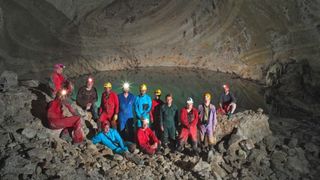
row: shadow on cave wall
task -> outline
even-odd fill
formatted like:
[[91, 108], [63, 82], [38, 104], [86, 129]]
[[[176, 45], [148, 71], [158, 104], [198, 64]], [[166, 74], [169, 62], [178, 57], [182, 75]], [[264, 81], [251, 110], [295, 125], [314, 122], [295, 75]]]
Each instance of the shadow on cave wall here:
[[37, 97], [37, 99], [32, 101], [32, 107], [31, 112], [34, 117], [36, 117], [42, 121], [43, 126], [49, 128], [47, 118], [47, 109], [48, 105], [46, 95], [50, 94], [50, 90], [48, 86], [42, 83], [36, 88], [30, 89], [32, 93], [36, 95]]

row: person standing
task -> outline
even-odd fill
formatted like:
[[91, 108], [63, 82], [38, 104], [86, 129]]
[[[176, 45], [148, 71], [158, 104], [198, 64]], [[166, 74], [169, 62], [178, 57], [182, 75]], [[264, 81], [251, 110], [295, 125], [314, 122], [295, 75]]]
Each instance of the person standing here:
[[192, 143], [192, 148], [195, 154], [198, 155], [199, 153], [198, 147], [197, 142], [198, 144], [197, 135], [197, 127], [199, 118], [198, 115], [198, 110], [195, 108], [193, 106], [194, 103], [192, 98], [190, 96], [187, 100], [186, 105], [185, 107], [181, 109], [180, 114], [181, 127], [181, 131], [179, 137], [179, 144], [178, 151], [182, 151], [184, 147], [184, 145], [187, 141], [190, 136]]
[[140, 94], [136, 97], [134, 105], [137, 121], [137, 127], [141, 127], [142, 125], [142, 120], [147, 120], [149, 125], [150, 121], [150, 113], [152, 106], [152, 101], [149, 95], [146, 94], [147, 90], [147, 88], [146, 84], [142, 84], [140, 87]]
[[112, 128], [116, 129], [117, 125], [118, 114], [119, 110], [119, 102], [118, 97], [116, 93], [112, 91], [112, 84], [109, 82], [108, 82], [104, 84], [105, 91], [103, 93], [101, 99], [101, 104], [99, 110], [100, 117], [99, 120], [101, 130], [103, 130], [105, 125], [106, 121], [109, 121], [112, 127]]
[[176, 105], [174, 104], [173, 103], [173, 96], [172, 94], [168, 94], [167, 96], [166, 94], [166, 103], [161, 106], [160, 113], [160, 128], [162, 132], [162, 139], [163, 145], [165, 148], [168, 147], [169, 139], [175, 142], [176, 138], [176, 125], [179, 117], [178, 116], [178, 109]]
[[126, 140], [134, 142], [135, 141], [134, 120], [133, 107], [135, 100], [135, 96], [131, 93], [130, 92], [130, 87], [129, 83], [124, 83], [123, 86], [123, 92], [119, 94], [118, 93], [119, 105], [119, 113], [118, 128], [121, 136]]
[[154, 93], [154, 99], [152, 101], [152, 106], [151, 110], [150, 115], [151, 126], [152, 128], [155, 132], [157, 136], [157, 137], [161, 139], [161, 133], [162, 135], [160, 124], [160, 112], [161, 106], [165, 103], [160, 99], [161, 97], [161, 91], [160, 89], [156, 89]]
[[98, 98], [97, 91], [95, 87], [94, 86], [94, 81], [92, 77], [89, 77], [86, 82], [86, 85], [81, 87], [78, 92], [76, 99], [76, 101], [77, 105], [81, 107], [84, 110], [90, 111], [92, 114], [93, 118], [95, 121], [99, 119], [98, 112], [98, 107], [96, 106], [96, 102]]
[[214, 105], [212, 104], [211, 103], [211, 97], [212, 97], [210, 93], [205, 93], [203, 97], [204, 102], [203, 103], [199, 105], [198, 109], [199, 113], [199, 122], [200, 140], [202, 144], [204, 144], [205, 136], [207, 136], [209, 145], [211, 150], [214, 150], [215, 140], [213, 134], [214, 134], [217, 123], [216, 114], [216, 109]]

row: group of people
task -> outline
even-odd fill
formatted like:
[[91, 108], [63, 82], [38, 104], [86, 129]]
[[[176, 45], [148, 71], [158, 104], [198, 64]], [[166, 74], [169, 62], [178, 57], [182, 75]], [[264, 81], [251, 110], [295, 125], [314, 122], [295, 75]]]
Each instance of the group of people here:
[[[146, 84], [140, 84], [140, 93], [136, 96], [130, 93], [130, 83], [124, 83], [122, 88], [123, 92], [118, 95], [113, 91], [111, 81], [104, 84], [104, 91], [101, 96], [101, 102], [99, 107], [96, 106], [98, 96], [93, 77], [89, 76], [86, 81], [84, 86], [80, 88], [77, 94], [76, 101], [77, 105], [83, 109], [92, 113], [92, 117], [98, 123], [98, 129], [96, 134], [92, 139], [93, 144], [102, 143], [116, 153], [122, 154], [128, 152], [132, 144], [136, 143], [143, 152], [149, 154], [153, 154], [159, 151], [161, 147], [171, 147], [175, 148], [179, 151], [183, 151], [185, 144], [191, 141], [192, 149], [196, 154], [200, 153], [198, 145], [204, 145], [206, 138], [210, 149], [214, 150], [215, 140], [214, 135], [217, 125], [217, 112], [228, 116], [229, 120], [236, 109], [236, 99], [231, 93], [228, 85], [223, 85], [224, 91], [220, 98], [218, 111], [212, 103], [212, 96], [209, 92], [203, 93], [203, 102], [197, 107], [194, 106], [194, 102], [191, 97], [187, 98], [185, 107], [179, 109], [174, 103], [174, 96], [170, 93], [165, 96], [165, 103], [161, 99], [162, 93], [160, 89], [155, 90], [153, 100], [147, 93], [148, 88]], [[51, 79], [50, 87], [54, 98], [49, 104], [48, 109], [48, 121], [51, 128], [56, 129], [63, 129], [62, 135], [69, 133], [72, 137], [74, 143], [79, 143], [83, 141], [84, 135], [81, 126], [81, 119], [70, 105], [67, 100], [68, 95], [73, 92], [73, 87], [66, 79], [62, 73], [65, 66], [61, 64], [56, 64]], [[66, 117], [63, 111], [66, 107], [72, 115], [71, 117]]]

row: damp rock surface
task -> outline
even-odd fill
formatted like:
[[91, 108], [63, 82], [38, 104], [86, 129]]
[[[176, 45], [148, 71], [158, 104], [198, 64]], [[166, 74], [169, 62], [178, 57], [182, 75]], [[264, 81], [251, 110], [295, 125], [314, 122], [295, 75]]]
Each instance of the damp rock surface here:
[[[292, 129], [289, 125], [283, 128], [283, 133], [274, 123], [269, 126], [270, 118], [260, 110], [255, 111], [249, 110], [237, 113], [229, 120], [223, 116], [218, 117], [219, 122], [216, 134], [217, 144], [214, 152], [203, 149], [199, 157], [191, 153], [188, 145], [184, 152], [164, 151], [160, 154], [149, 156], [137, 151], [135, 157], [140, 158], [139, 162], [132, 158], [113, 154], [111, 150], [101, 145], [93, 145], [89, 139], [92, 126], [86, 126], [93, 123], [90, 116], [83, 112], [79, 112], [84, 122], [83, 126], [88, 129], [87, 138], [82, 144], [74, 145], [63, 139], [59, 139], [59, 130], [51, 130], [45, 127], [45, 120], [41, 114], [35, 112], [35, 107], [40, 113], [45, 106], [38, 105], [48, 103], [45, 93], [39, 89], [31, 87], [17, 86], [0, 93], [1, 99], [7, 106], [4, 108], [12, 110], [4, 113], [0, 131], [0, 148], [2, 165], [0, 169], [1, 179], [11, 179], [18, 176], [22, 179], [49, 179], [54, 178], [83, 179], [125, 178], [144, 179], [157, 179], [169, 177], [175, 179], [236, 179], [298, 179], [302, 178], [313, 179], [317, 177], [319, 162], [317, 158], [319, 154], [319, 133], [311, 131], [294, 130], [295, 138], [291, 138], [292, 132], [286, 135]], [[9, 104], [13, 97], [20, 100], [22, 107]], [[304, 137], [310, 136], [310, 133], [314, 133], [312, 138], [306, 144]], [[278, 121], [285, 125], [286, 120], [279, 117]]]
[[315, 70], [319, 71], [319, 10], [319, 0], [299, 0], [295, 1], [277, 0], [262, 1], [256, 0], [225, 0], [221, 1], [213, 0], [192, 1], [178, 0], [173, 1], [163, 0], [150, 0], [146, 1], [136, 0], [125, 1], [107, 0], [88, 1], [84, 0], [46, 0], [33, 2], [29, 0], [5, 0], [0, 3], [0, 69], [18, 70], [20, 74], [34, 73], [37, 77], [51, 69], [54, 63], [66, 63], [69, 75], [78, 75], [100, 71], [126, 69], [133, 69], [141, 67], [162, 66], [194, 67], [233, 73], [242, 77], [262, 80], [264, 76], [262, 69], [277, 60], [284, 61], [289, 58], [301, 59], [306, 57]]

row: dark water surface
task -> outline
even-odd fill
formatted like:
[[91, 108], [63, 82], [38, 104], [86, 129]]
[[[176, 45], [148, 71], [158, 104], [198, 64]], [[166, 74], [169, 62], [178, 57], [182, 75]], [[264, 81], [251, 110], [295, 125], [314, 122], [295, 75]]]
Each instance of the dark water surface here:
[[[231, 92], [237, 97], [238, 110], [251, 109], [255, 110], [260, 107], [266, 109], [264, 98], [261, 86], [254, 82], [246, 80], [232, 78], [232, 76], [228, 74], [204, 70], [198, 70], [183, 68], [153, 67], [148, 68], [143, 68], [135, 70], [123, 70], [99, 72], [99, 73], [93, 75], [99, 98], [97, 105], [99, 105], [102, 92], [103, 92], [103, 84], [108, 81], [112, 82], [113, 90], [119, 94], [122, 90], [122, 83], [126, 81], [130, 82], [131, 86], [131, 92], [135, 95], [137, 95], [139, 91], [139, 87], [141, 83], [146, 83], [148, 87], [148, 93], [153, 99], [153, 93], [155, 89], [160, 88], [162, 91], [162, 99], [164, 100], [166, 94], [170, 92], [174, 94], [174, 102], [180, 109], [185, 103], [188, 96], [193, 97], [196, 105], [202, 102], [202, 94], [207, 91], [211, 92], [213, 96], [212, 102], [217, 106], [219, 97], [223, 91], [222, 85], [227, 82], [231, 88]], [[73, 95], [74, 99], [76, 97], [76, 93], [80, 86], [84, 85], [88, 76], [84, 75], [75, 79], [75, 92]]]

